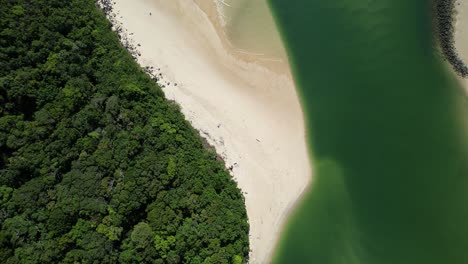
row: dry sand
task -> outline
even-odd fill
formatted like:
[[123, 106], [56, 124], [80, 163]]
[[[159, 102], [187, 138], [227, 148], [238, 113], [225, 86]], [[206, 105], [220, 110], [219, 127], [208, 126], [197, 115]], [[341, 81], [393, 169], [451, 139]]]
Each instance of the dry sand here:
[[216, 149], [226, 162], [226, 166], [232, 166], [233, 177], [238, 183], [246, 198], [246, 206], [250, 224], [250, 244], [251, 248], [250, 263], [266, 263], [273, 249], [286, 216], [311, 179], [311, 169], [305, 139], [304, 119], [287, 62], [281, 67], [276, 64], [269, 68], [257, 63], [254, 57], [242, 57], [237, 54], [225, 39], [222, 29], [216, 21], [216, 11], [211, 0], [129, 0], [115, 0], [116, 17], [136, 44], [142, 45], [137, 49], [142, 53], [138, 60], [142, 66], [153, 66], [161, 69], [163, 76], [161, 83], [171, 82], [163, 89], [166, 97], [179, 103], [185, 116]]
[[[464, 62], [466, 64], [468, 64], [468, 0], [458, 0], [456, 4], [456, 9], [457, 15], [456, 13], [455, 32], [455, 46], [460, 57]], [[468, 78], [465, 78], [460, 81], [464, 84], [465, 89], [468, 91]]]

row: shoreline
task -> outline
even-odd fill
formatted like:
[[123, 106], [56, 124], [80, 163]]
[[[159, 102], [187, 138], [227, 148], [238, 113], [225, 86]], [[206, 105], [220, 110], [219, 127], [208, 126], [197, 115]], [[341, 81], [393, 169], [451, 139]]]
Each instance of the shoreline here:
[[[241, 60], [248, 62], [252, 62], [256, 57], [254, 53], [244, 53], [238, 49], [235, 48], [229, 40], [224, 31], [226, 24], [222, 17], [223, 8], [219, 5], [225, 5], [230, 8], [223, 0], [215, 1], [208, 3], [204, 2], [204, 0], [194, 0], [199, 7], [207, 14], [219, 35], [223, 35], [222, 41], [225, 48], [231, 52], [233, 56], [234, 56]], [[271, 263], [275, 255], [275, 251], [279, 246], [281, 236], [287, 227], [287, 218], [288, 220], [303, 200], [304, 196], [311, 190], [311, 180], [302, 191], [297, 199], [289, 204], [281, 217], [282, 221], [278, 230], [276, 241], [273, 245], [273, 247], [268, 254], [262, 263]], [[283, 60], [278, 63], [270, 63], [264, 61], [260, 65], [276, 73], [287, 73], [292, 82], [293, 77], [288, 60], [282, 66]], [[286, 49], [283, 43], [283, 50], [281, 56], [287, 60]], [[308, 154], [312, 164], [312, 154], [310, 149], [306, 146]], [[296, 96], [301, 106], [303, 102], [299, 95]], [[307, 131], [304, 127], [304, 137], [307, 138]], [[216, 9], [216, 15], [212, 11]]]
[[458, 76], [462, 78], [468, 78], [468, 67], [465, 61], [460, 56], [458, 47], [463, 43], [457, 43], [456, 40], [457, 34], [460, 29], [457, 25], [457, 23], [460, 19], [459, 15], [460, 11], [460, 6], [464, 4], [458, 0], [434, 0], [434, 20], [438, 44], [440, 47], [443, 57], [452, 67]]
[[442, 60], [446, 62], [448, 70], [454, 73], [456, 79], [461, 86], [466, 97], [468, 94], [468, 22], [468, 3], [458, 0], [434, 0], [433, 5], [435, 40], [435, 45], [439, 51]]
[[223, 17], [224, 8], [231, 8], [222, 0], [213, 1], [201, 0], [192, 0], [206, 15], [215, 29], [224, 48], [231, 56], [245, 63], [252, 63], [278, 74], [287, 74], [288, 78], [293, 78], [289, 70], [289, 65], [285, 49], [282, 50], [282, 54], [275, 58], [264, 57], [264, 55], [253, 52], [250, 52], [236, 47], [231, 42], [225, 32], [226, 22]]
[[[136, 2], [125, 0], [115, 0], [108, 17], [120, 37], [121, 41], [143, 68], [163, 89], [167, 99], [176, 101], [187, 119], [225, 161], [226, 166], [243, 192], [250, 226], [250, 263], [264, 263], [270, 258], [284, 228], [286, 220], [310, 185], [312, 172], [306, 141], [303, 113], [287, 62], [280, 66], [267, 67], [250, 54], [237, 54], [222, 31], [210, 17], [217, 13], [212, 3], [206, 3], [203, 8], [198, 4], [203, 1], [179, 1], [143, 0]], [[102, 0], [97, 3], [111, 3], [111, 1]]]
[[[457, 50], [459, 56], [466, 66], [468, 63], [468, 2], [464, 1], [456, 0], [454, 24], [454, 37], [455, 47]], [[459, 80], [463, 86], [466, 92], [468, 92], [468, 76], [464, 78], [459, 76]]]

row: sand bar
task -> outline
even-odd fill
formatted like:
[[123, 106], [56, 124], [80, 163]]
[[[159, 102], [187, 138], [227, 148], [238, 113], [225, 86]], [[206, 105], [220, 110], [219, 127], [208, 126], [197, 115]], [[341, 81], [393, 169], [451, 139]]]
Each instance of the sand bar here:
[[[214, 22], [215, 14], [210, 0], [115, 0], [115, 7], [116, 18], [134, 41], [141, 55], [138, 59], [141, 66], [153, 66], [163, 74], [160, 83], [165, 86], [164, 91], [168, 99], [172, 99], [179, 103], [185, 116], [216, 149], [225, 160], [228, 167], [232, 167], [232, 174], [245, 195], [247, 212], [250, 224], [250, 242], [251, 248], [250, 263], [265, 263], [271, 254], [286, 216], [311, 179], [311, 169], [305, 139], [303, 115], [286, 61], [282, 72], [277, 65], [271, 70], [258, 64], [251, 58], [246, 60], [236, 55], [223, 38], [222, 28]], [[200, 2], [206, 3], [199, 6]]]

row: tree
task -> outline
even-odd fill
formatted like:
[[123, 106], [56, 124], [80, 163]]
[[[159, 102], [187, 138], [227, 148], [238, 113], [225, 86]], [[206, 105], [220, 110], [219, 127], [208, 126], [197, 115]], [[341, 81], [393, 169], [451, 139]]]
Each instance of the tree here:
[[147, 76], [122, 46], [102, 12], [97, 9], [93, 0], [32, 0], [3, 1], [0, 7], [0, 259], [6, 263], [204, 263], [232, 261], [235, 255], [247, 260], [249, 227], [242, 195], [221, 161], [215, 160], [215, 153], [204, 148], [199, 135], [184, 118], [177, 104], [166, 100], [160, 87]]

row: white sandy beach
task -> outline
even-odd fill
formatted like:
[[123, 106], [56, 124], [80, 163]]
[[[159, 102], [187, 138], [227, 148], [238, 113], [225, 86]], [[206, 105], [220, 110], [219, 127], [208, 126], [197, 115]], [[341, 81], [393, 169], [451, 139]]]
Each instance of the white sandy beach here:
[[163, 74], [162, 83], [171, 82], [163, 89], [167, 98], [172, 99], [179, 103], [185, 116], [216, 149], [225, 160], [228, 167], [233, 166], [232, 174], [246, 197], [246, 206], [250, 224], [250, 244], [251, 248], [250, 263], [266, 263], [274, 247], [286, 216], [311, 179], [311, 169], [305, 139], [304, 118], [286, 61], [280, 68], [277, 64], [270, 70], [257, 64], [254, 57], [238, 56], [228, 44], [216, 20], [213, 1], [206, 0], [125, 0], [115, 0], [116, 18], [128, 32], [135, 43], [142, 45], [137, 49], [142, 53], [138, 60], [142, 66], [153, 66], [160, 69]]
[[[456, 4], [456, 10], [457, 12], [455, 20], [456, 20], [455, 27], [455, 45], [458, 53], [461, 59], [468, 65], [468, 0], [458, 0]], [[468, 78], [466, 78], [461, 80], [465, 88], [468, 92]]]

